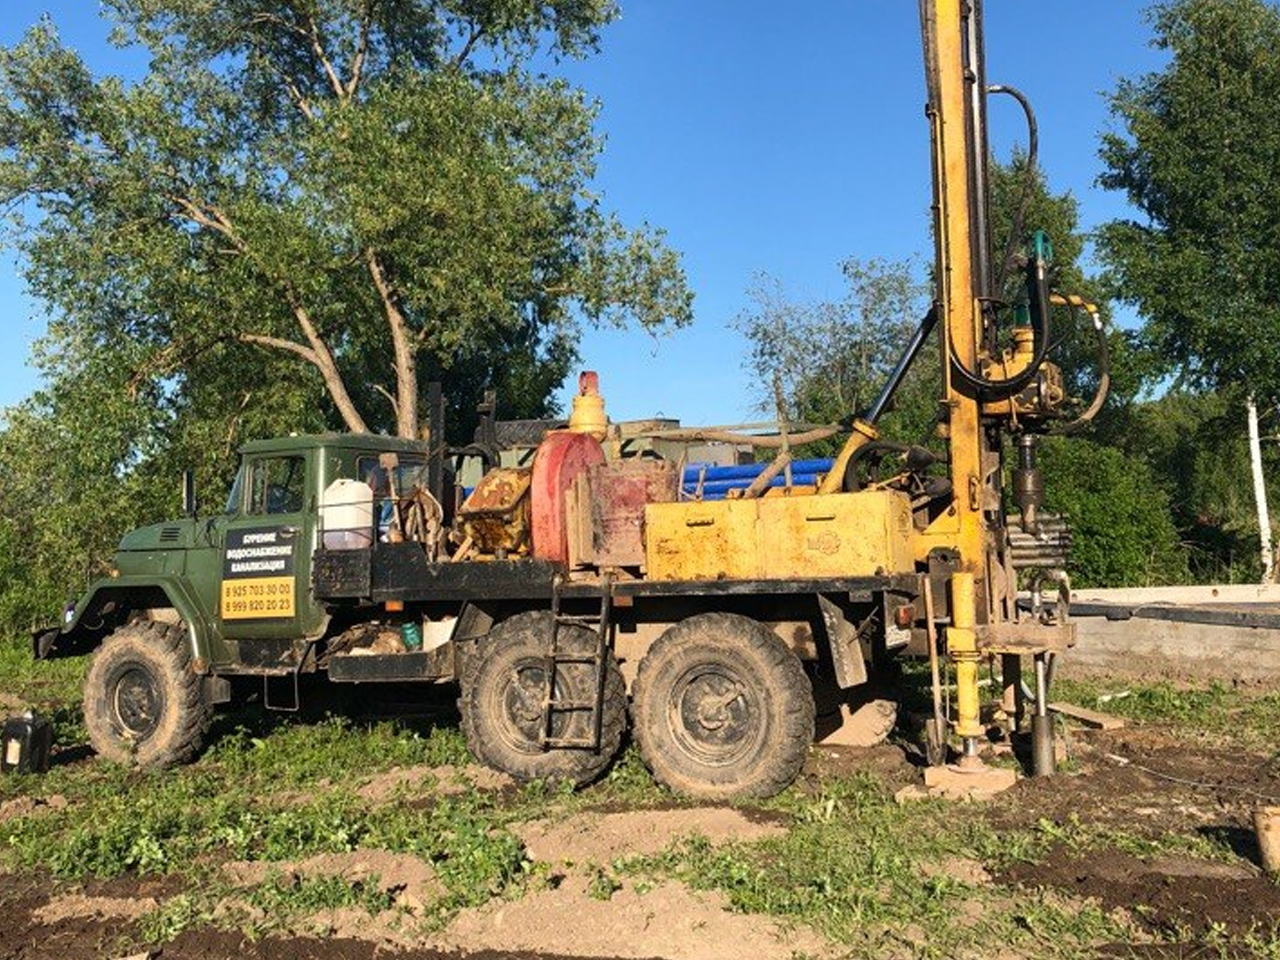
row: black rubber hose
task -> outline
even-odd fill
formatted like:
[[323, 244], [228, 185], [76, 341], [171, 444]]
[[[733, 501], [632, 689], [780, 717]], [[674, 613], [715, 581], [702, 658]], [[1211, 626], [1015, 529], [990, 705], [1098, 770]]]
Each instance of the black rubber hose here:
[[1021, 196], [1015, 211], [995, 289], [999, 293], [1014, 261], [1018, 240], [1023, 231], [1027, 212], [1033, 191], [1038, 160], [1038, 121], [1029, 100], [1020, 90], [1011, 86], [998, 84], [987, 87], [989, 93], [1007, 95], [1015, 99], [1022, 108], [1027, 121], [1028, 133], [1027, 161]]
[[[1047, 277], [1040, 270], [1036, 279], [1037, 295], [1041, 306], [1039, 311], [1033, 311], [1036, 337], [1036, 352], [1032, 362], [1023, 372], [1006, 380], [992, 380], [966, 368], [953, 354], [952, 368], [958, 377], [972, 389], [980, 392], [1010, 395], [1020, 390], [1034, 378], [1048, 353], [1049, 347], [1049, 306]], [[996, 84], [987, 87], [988, 93], [1003, 94], [1013, 97], [1023, 109], [1028, 125], [1028, 143], [1027, 164], [1022, 193], [1009, 235], [996, 289], [997, 293], [1002, 291], [1007, 272], [1013, 261], [1018, 239], [1022, 232], [1033, 188], [1038, 159], [1038, 123], [1029, 99], [1019, 90], [1011, 86]]]
[[908, 454], [912, 449], [911, 445], [894, 441], [876, 440], [867, 443], [857, 449], [850, 457], [846, 464], [842, 485], [844, 492], [856, 492], [864, 488], [857, 471], [861, 462], [873, 456], [878, 456], [882, 457], [887, 454]]
[[1110, 370], [1109, 347], [1105, 326], [1100, 316], [1091, 311], [1087, 311], [1093, 323], [1098, 344], [1099, 383], [1093, 398], [1088, 407], [1074, 420], [1060, 427], [1057, 432], [1069, 434], [1077, 431], [1093, 420], [1104, 404], [1109, 393], [1110, 383]]
[[1034, 334], [1035, 350], [1032, 360], [1022, 372], [1003, 380], [992, 380], [966, 368], [951, 350], [952, 370], [955, 375], [972, 389], [982, 394], [1004, 396], [1015, 394], [1032, 381], [1037, 374], [1048, 353], [1050, 336], [1050, 309], [1047, 266], [1041, 259], [1035, 262], [1036, 274], [1032, 282], [1036, 290], [1030, 309]]

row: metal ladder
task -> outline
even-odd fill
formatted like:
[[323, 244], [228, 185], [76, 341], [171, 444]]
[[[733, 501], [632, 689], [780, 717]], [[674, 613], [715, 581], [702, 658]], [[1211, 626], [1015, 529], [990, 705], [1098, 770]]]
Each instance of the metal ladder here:
[[[544, 749], [567, 748], [598, 750], [601, 742], [603, 704], [607, 673], [606, 661], [611, 624], [612, 580], [607, 574], [600, 580], [601, 603], [598, 617], [565, 615], [561, 613], [561, 594], [562, 578], [557, 575], [552, 586], [552, 627], [545, 669], [547, 682], [543, 705], [543, 713], [540, 742]], [[590, 698], [585, 701], [556, 697], [556, 681], [560, 666], [571, 664], [590, 665], [593, 669], [593, 689]], [[596, 628], [596, 643], [594, 653], [565, 652], [559, 648], [561, 626], [584, 626]], [[589, 735], [581, 737], [557, 737], [553, 735], [553, 723], [558, 715], [590, 712]]]

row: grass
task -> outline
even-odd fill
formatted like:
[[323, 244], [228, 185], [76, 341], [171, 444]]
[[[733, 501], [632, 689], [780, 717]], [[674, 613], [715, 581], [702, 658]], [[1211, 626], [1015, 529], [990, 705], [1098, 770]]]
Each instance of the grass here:
[[[358, 792], [364, 779], [395, 767], [459, 766], [470, 762], [462, 736], [454, 727], [332, 718], [308, 725], [243, 716], [219, 719], [209, 748], [195, 764], [172, 771], [140, 772], [100, 762], [56, 767], [43, 777], [0, 777], [0, 798], [62, 796], [67, 804], [0, 822], [0, 868], [45, 872], [69, 881], [134, 874], [182, 876], [187, 886], [139, 924], [143, 943], [160, 943], [203, 924], [237, 928], [257, 937], [293, 928], [317, 911], [349, 908], [378, 916], [394, 904], [375, 882], [279, 874], [248, 890], [232, 890], [219, 866], [229, 859], [281, 864], [319, 853], [377, 849], [419, 857], [430, 864], [444, 889], [413, 922], [439, 928], [461, 909], [520, 894], [545, 882], [549, 865], [532, 862], [517, 836], [515, 825], [538, 816], [565, 816], [591, 807], [638, 810], [684, 802], [654, 784], [634, 748], [628, 749], [598, 785], [576, 793], [538, 783], [503, 792], [441, 793], [428, 782], [375, 804]], [[969, 880], [944, 865], [959, 858], [997, 873], [1018, 860], [1037, 861], [1057, 846], [1084, 853], [1106, 847], [1142, 857], [1174, 852], [1213, 860], [1235, 856], [1211, 838], [1170, 834], [1154, 838], [1069, 821], [999, 832], [974, 808], [933, 801], [899, 805], [872, 775], [836, 777], [755, 805], [789, 825], [786, 833], [757, 842], [717, 844], [690, 837], [653, 856], [622, 858], [588, 875], [588, 895], [607, 901], [626, 885], [640, 892], [668, 879], [724, 894], [732, 909], [811, 926], [859, 955], [939, 957], [1012, 949], [1036, 956], [1085, 956], [1102, 942], [1127, 939], [1125, 923], [1090, 905]], [[1271, 748], [1280, 726], [1280, 695], [1260, 695], [1219, 687], [1184, 689], [1162, 684], [1132, 688], [1128, 698], [1099, 701], [1114, 686], [1062, 682], [1058, 697], [1144, 721]], [[81, 742], [77, 706], [82, 660], [32, 665], [25, 650], [0, 644], [0, 690], [56, 711], [63, 745]], [[1280, 959], [1280, 949], [1259, 934], [1259, 954]]]
[[857, 776], [829, 781], [814, 795], [790, 791], [767, 806], [793, 818], [787, 834], [754, 843], [730, 843], [714, 846], [691, 837], [656, 856], [625, 859], [614, 864], [615, 872], [643, 885], [674, 878], [696, 889], [721, 891], [735, 911], [767, 914], [812, 926], [834, 941], [853, 948], [854, 955], [876, 955], [889, 946], [923, 957], [948, 957], [963, 949], [1034, 942], [1038, 956], [1083, 956], [1097, 941], [1122, 936], [1123, 928], [1100, 910], [1087, 906], [1023, 901], [999, 885], [976, 881], [946, 867], [958, 861], [980, 864], [995, 872], [1014, 858], [1039, 856], [1053, 841], [1032, 831], [1016, 835], [1000, 834], [966, 808], [938, 801], [897, 804], [872, 776]]
[[1197, 740], [1273, 754], [1280, 742], [1280, 692], [1213, 683], [1203, 686], [1180, 685], [1167, 682], [1132, 684], [1110, 681], [1058, 679], [1055, 683], [1054, 698], [1136, 721], [1158, 724]]
[[31, 644], [25, 642], [0, 640], [0, 681], [4, 693], [22, 701], [27, 705], [37, 707], [50, 704], [77, 703], [80, 698], [80, 690], [88, 661], [88, 657], [73, 657], [42, 661], [33, 660]]

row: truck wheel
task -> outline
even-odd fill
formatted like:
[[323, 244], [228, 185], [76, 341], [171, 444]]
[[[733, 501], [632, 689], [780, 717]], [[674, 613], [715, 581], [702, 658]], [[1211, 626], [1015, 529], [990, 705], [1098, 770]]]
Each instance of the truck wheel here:
[[800, 771], [814, 736], [815, 711], [812, 689], [799, 659], [771, 630], [747, 616], [711, 612], [686, 619], [664, 632], [641, 660], [633, 689], [633, 727], [644, 760], [660, 783], [691, 797], [717, 799], [774, 796], [792, 783]]
[[150, 767], [162, 767], [189, 761], [198, 754], [212, 714], [202, 695], [201, 678], [190, 669], [190, 651], [185, 631], [180, 625], [141, 621], [121, 627], [108, 636], [92, 657], [84, 688], [84, 716], [91, 743], [98, 754], [112, 761]]
[[[465, 661], [461, 683], [460, 713], [469, 749], [481, 761], [522, 781], [541, 779], [584, 785], [598, 777], [607, 767], [620, 748], [626, 721], [626, 688], [611, 650], [607, 653], [599, 751], [583, 748], [544, 749], [540, 742], [547, 680], [546, 655], [552, 627], [550, 612], [530, 612], [513, 617], [497, 625]], [[592, 664], [569, 663], [557, 667], [557, 699], [584, 701], [595, 696]], [[592, 734], [589, 710], [556, 714], [551, 731], [556, 738], [588, 738]], [[592, 630], [576, 625], [561, 625], [557, 646], [566, 653], [593, 654], [597, 640]]]

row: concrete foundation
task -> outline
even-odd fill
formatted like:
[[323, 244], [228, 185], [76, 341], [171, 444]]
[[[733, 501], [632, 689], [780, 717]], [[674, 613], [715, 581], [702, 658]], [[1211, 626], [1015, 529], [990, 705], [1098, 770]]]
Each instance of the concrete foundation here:
[[[1256, 684], [1280, 682], [1280, 630], [1192, 623], [1137, 617], [1126, 620], [1109, 620], [1103, 616], [1074, 617], [1077, 629], [1077, 646], [1060, 659], [1059, 676], [1103, 675], [1141, 680], [1171, 679], [1192, 681]], [[1228, 604], [1242, 608], [1258, 604], [1260, 609], [1271, 609], [1279, 587], [1236, 586], [1209, 588], [1157, 588], [1129, 591], [1080, 591], [1073, 600], [1123, 604], [1171, 603], [1171, 590], [1184, 591], [1180, 604]]]

